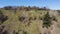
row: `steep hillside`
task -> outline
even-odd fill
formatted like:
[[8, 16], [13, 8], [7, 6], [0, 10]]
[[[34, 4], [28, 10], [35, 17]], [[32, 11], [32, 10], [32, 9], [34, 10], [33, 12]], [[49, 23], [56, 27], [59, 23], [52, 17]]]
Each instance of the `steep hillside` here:
[[60, 23], [60, 16], [58, 11], [50, 10], [45, 9], [47, 8], [43, 9], [39, 9], [39, 10], [35, 8], [36, 9], [28, 9], [27, 7], [27, 11], [25, 7], [24, 11], [22, 8], [21, 10], [17, 9], [8, 9], [4, 8], [6, 9], [0, 9], [0, 34], [59, 34], [60, 30], [59, 29], [60, 25], [59, 21]]

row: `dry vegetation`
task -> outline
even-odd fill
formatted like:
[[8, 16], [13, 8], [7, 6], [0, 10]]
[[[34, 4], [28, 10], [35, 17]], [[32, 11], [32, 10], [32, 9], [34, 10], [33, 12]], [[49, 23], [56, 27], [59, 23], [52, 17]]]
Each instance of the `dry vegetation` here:
[[[50, 13], [51, 15], [51, 10], [50, 10], [45, 7], [44, 8], [32, 7], [28, 6], [30, 7], [23, 7], [25, 6], [19, 7], [13, 7], [9, 6], [7, 7], [1, 8], [0, 11], [0, 34], [48, 34], [49, 33], [50, 34], [50, 32], [49, 28], [53, 26], [50, 25], [54, 25], [52, 23], [52, 21], [56, 22], [60, 22], [58, 19], [60, 19], [60, 17], [57, 17], [53, 15], [53, 12], [51, 16]], [[56, 12], [60, 13], [58, 11]], [[54, 12], [53, 9], [52, 11]], [[57, 15], [60, 16], [59, 14]], [[48, 32], [48, 30], [49, 30], [49, 31]], [[46, 32], [45, 33], [45, 31], [46, 31]]]

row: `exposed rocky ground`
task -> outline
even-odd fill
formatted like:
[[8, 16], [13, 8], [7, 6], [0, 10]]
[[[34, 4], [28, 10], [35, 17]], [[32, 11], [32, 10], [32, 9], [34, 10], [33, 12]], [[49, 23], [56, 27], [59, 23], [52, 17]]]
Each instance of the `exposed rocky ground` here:
[[0, 11], [0, 34], [60, 34], [60, 11], [54, 10], [50, 10], [44, 7], [45, 8], [32, 7], [34, 8], [30, 7], [23, 7], [17, 8], [7, 7], [3, 7], [5, 8], [1, 8]]

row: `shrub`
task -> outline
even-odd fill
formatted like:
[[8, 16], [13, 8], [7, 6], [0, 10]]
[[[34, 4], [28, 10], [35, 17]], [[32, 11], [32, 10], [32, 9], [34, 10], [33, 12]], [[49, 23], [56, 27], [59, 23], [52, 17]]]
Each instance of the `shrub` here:
[[50, 27], [51, 23], [51, 18], [49, 14], [49, 12], [46, 12], [48, 13], [44, 15], [43, 22], [43, 27], [47, 27], [46, 28]]
[[1, 21], [0, 25], [1, 24], [7, 20], [8, 18], [8, 16], [3, 15], [2, 11], [0, 9], [0, 23]]

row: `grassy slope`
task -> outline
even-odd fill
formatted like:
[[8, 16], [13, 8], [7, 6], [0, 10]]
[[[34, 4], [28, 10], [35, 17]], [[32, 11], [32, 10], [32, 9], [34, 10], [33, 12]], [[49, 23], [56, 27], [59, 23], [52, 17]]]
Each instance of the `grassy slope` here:
[[[16, 14], [15, 14], [11, 12], [8, 11], [10, 10], [3, 10], [2, 13], [3, 11], [4, 15], [8, 15], [9, 17], [9, 19], [3, 23], [6, 27], [5, 26], [6, 30], [10, 33], [8, 34], [13, 34], [13, 31], [17, 32], [15, 33], [23, 34], [27, 32], [27, 34], [40, 34], [41, 32], [42, 26], [42, 22], [43, 24], [42, 20], [39, 20], [40, 17], [41, 19], [44, 15], [45, 13], [46, 15], [46, 11], [43, 10], [39, 11], [32, 10], [30, 11], [25, 11], [23, 14], [23, 11], [17, 11]], [[34, 17], [38, 18], [35, 20], [31, 20], [30, 23], [29, 27], [27, 24], [29, 22], [24, 23], [20, 21], [19, 22], [19, 17], [17, 16], [21, 16], [28, 17], [26, 19], [29, 19], [29, 17], [33, 17], [31, 18], [34, 19]], [[28, 21], [29, 21], [30, 20], [28, 20]]]

